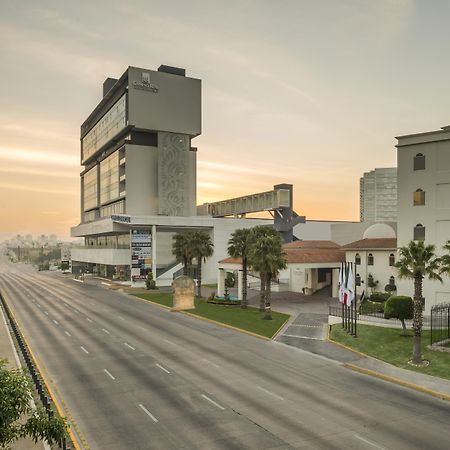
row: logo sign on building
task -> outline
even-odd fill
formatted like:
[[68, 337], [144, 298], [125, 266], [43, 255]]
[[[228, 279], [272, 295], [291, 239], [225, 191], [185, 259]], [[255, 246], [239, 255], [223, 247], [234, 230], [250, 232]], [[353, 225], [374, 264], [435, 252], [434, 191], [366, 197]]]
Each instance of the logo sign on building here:
[[152, 269], [152, 237], [150, 229], [135, 229], [131, 231], [131, 273], [133, 281], [145, 279], [147, 272]]
[[133, 88], [148, 91], [154, 93], [158, 93], [159, 89], [159, 87], [151, 82], [150, 77], [150, 73], [146, 72], [142, 72], [142, 77], [140, 82], [138, 81], [133, 81], [132, 86], [133, 84]]

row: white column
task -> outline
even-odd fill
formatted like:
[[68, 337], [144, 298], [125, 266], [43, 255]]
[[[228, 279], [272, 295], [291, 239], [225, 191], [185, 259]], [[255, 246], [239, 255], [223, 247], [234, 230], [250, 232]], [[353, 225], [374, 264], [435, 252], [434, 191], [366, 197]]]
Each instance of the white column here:
[[237, 279], [238, 285], [238, 299], [241, 300], [243, 299], [243, 272], [242, 270], [238, 270], [238, 275]]
[[157, 240], [156, 225], [153, 225], [152, 228], [152, 268], [153, 278], [156, 282], [156, 250]]
[[332, 297], [338, 297], [338, 291], [339, 273], [339, 269], [337, 268], [333, 268], [332, 273]]
[[224, 296], [224, 292], [225, 282], [226, 271], [223, 269], [218, 269], [218, 275], [217, 292], [217, 296], [222, 297]]

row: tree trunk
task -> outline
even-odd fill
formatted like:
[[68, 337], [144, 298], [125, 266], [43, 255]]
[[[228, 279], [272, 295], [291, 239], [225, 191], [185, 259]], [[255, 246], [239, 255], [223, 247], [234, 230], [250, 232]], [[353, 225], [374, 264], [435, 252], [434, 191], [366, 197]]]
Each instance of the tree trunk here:
[[421, 345], [421, 337], [423, 320], [422, 299], [422, 275], [416, 275], [414, 279], [414, 291], [413, 314], [413, 348], [412, 363], [418, 365], [422, 363]]
[[242, 287], [242, 296], [241, 307], [242, 309], [246, 309], [248, 304], [247, 299], [247, 259], [243, 258], [242, 264], [243, 268], [242, 279], [243, 286]]
[[264, 312], [265, 310], [265, 278], [263, 273], [260, 273], [260, 304], [259, 308], [260, 312]]
[[272, 320], [271, 307], [271, 277], [269, 274], [266, 279], [265, 298], [265, 313], [264, 320]]
[[183, 275], [186, 276], [188, 275], [188, 262], [186, 257], [183, 261]]
[[407, 336], [407, 330], [406, 326], [405, 321], [404, 319], [400, 319], [401, 321], [402, 326], [403, 330], [403, 336]]
[[197, 265], [197, 297], [200, 298], [201, 298], [201, 287], [202, 269], [202, 258], [198, 258]]

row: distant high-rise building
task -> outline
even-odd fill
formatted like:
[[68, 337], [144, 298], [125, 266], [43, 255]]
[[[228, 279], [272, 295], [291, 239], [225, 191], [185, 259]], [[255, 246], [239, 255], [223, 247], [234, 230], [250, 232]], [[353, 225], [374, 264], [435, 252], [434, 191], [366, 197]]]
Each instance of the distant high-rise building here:
[[376, 222], [388, 222], [397, 220], [397, 168], [378, 168], [366, 173], [360, 179], [360, 218], [361, 222], [365, 221]]

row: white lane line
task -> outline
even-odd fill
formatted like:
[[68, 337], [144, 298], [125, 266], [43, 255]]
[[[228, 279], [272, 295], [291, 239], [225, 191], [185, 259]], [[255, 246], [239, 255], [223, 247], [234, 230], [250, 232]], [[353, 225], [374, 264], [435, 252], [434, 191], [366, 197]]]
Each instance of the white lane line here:
[[48, 315], [48, 312], [46, 311], [44, 311], [44, 314]]
[[111, 283], [101, 282], [102, 286], [103, 285], [111, 286]]
[[106, 333], [106, 334], [110, 334], [111, 333], [107, 330], [103, 328], [102, 327], [102, 331]]
[[72, 280], [77, 282], [84, 283], [84, 281], [78, 279], [72, 278]]
[[121, 320], [125, 320], [126, 319], [121, 316], [118, 316]]
[[66, 307], [70, 307], [69, 306], [65, 301], [64, 304]]
[[160, 365], [161, 364], [156, 363], [156, 366], [165, 372], [169, 374], [172, 373], [169, 370]]
[[86, 317], [86, 319], [87, 321], [92, 323], [92, 320], [88, 317]]
[[213, 404], [217, 407], [222, 410], [225, 410], [225, 408], [207, 396], [203, 394], [201, 394], [202, 397]]
[[129, 343], [124, 342], [124, 345], [131, 349], [131, 350], [135, 350], [135, 348], [128, 344]]
[[142, 404], [137, 405], [152, 419], [155, 423], [158, 423], [158, 419], [156, 419], [156, 417], [151, 414]]
[[322, 341], [324, 339], [320, 338], [306, 336], [296, 335], [288, 334], [284, 334], [281, 336], [289, 337], [305, 339], [312, 340], [318, 340]]
[[79, 314], [79, 311], [75, 309], [73, 311], [77, 314]]
[[41, 308], [41, 305], [39, 304], [37, 304], [38, 308]]
[[71, 337], [71, 334], [67, 331], [65, 331], [65, 334], [70, 337]]
[[138, 326], [138, 328], [144, 331], [146, 331], [146, 328], [142, 327], [143, 326]]
[[207, 359], [203, 358], [202, 360], [208, 363], [214, 367], [218, 368], [221, 367], [217, 364]]
[[55, 320], [52, 321], [57, 325], [59, 325], [59, 322]]
[[79, 347], [87, 354], [89, 354], [89, 351], [87, 350], [85, 350], [87, 349], [82, 346]]
[[362, 437], [358, 435], [354, 434], [353, 436], [357, 439], [380, 450], [387, 450], [386, 448], [379, 445]]
[[115, 380], [115, 377], [106, 369], [104, 369], [104, 372], [113, 380]]
[[256, 385], [257, 388], [262, 391], [269, 395], [273, 396], [273, 397], [278, 399], [280, 400], [284, 400], [284, 398], [264, 388], [260, 386]]
[[175, 343], [166, 339], [164, 339], [162, 340], [172, 345], [177, 346], [179, 345]]

